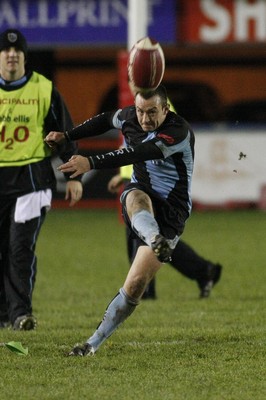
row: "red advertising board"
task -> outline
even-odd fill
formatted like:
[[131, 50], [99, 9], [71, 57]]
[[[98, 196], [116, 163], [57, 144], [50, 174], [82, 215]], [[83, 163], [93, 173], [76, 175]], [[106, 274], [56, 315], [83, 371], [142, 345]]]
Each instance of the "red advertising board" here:
[[180, 0], [181, 38], [181, 42], [217, 44], [217, 43], [244, 42], [259, 43], [266, 42], [266, 0], [261, 0]]

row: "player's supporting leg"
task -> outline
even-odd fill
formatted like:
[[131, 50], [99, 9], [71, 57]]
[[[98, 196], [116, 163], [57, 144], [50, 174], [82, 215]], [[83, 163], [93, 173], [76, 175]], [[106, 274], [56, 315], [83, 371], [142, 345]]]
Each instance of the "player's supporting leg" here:
[[124, 322], [132, 313], [135, 309], [139, 302], [139, 301], [128, 296], [124, 289], [125, 288], [121, 288], [118, 293], [108, 306], [105, 313], [104, 317], [102, 321], [93, 335], [88, 339], [88, 343], [92, 346], [95, 352], [103, 342]]
[[95, 353], [103, 342], [131, 315], [138, 303], [138, 301], [134, 299], [129, 297], [123, 288], [121, 288], [118, 293], [113, 299], [108, 306], [105, 312], [103, 319], [94, 333], [83, 345], [77, 345], [73, 348], [69, 354], [71, 356], [80, 356], [91, 355]]
[[[128, 226], [126, 226], [126, 237], [127, 251], [128, 257], [130, 264], [132, 264], [137, 252], [139, 245], [139, 240], [137, 240], [134, 233], [130, 230]], [[150, 282], [145, 289], [145, 291], [143, 294], [142, 299], [156, 299], [156, 278], [153, 278]]]
[[127, 277], [123, 286], [115, 297], [108, 306], [101, 322], [91, 337], [84, 344], [75, 346], [69, 353], [70, 356], [82, 356], [94, 354], [108, 337], [132, 314], [140, 300], [147, 285], [154, 275], [159, 269], [162, 264], [158, 260], [149, 246], [140, 246], [133, 263], [128, 273]]
[[[162, 265], [155, 251], [160, 248], [152, 248], [154, 234], [156, 238], [159, 233], [159, 228], [157, 223], [153, 216], [152, 204], [149, 196], [139, 190], [134, 190], [129, 192], [126, 198], [126, 214], [131, 220], [133, 229], [139, 234], [140, 238], [146, 242], [148, 246], [144, 245], [139, 247], [136, 255], [127, 276], [122, 289], [120, 289], [119, 293], [111, 302], [107, 308], [103, 319], [94, 333], [84, 345], [76, 345], [69, 354], [71, 356], [81, 356], [93, 354], [101, 345], [126, 319], [134, 311], [142, 296], [147, 285]], [[161, 239], [159, 243], [161, 246]]]

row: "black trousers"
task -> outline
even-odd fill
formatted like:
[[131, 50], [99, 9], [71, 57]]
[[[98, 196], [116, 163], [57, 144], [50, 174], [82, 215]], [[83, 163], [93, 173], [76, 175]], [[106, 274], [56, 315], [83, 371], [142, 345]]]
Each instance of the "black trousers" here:
[[35, 283], [37, 267], [37, 259], [35, 253], [35, 249], [38, 236], [46, 214], [45, 208], [43, 208], [41, 216], [33, 219], [24, 223], [15, 223], [14, 218], [16, 199], [0, 199], [0, 320], [5, 321], [9, 321], [13, 324], [16, 318], [21, 315], [32, 313], [32, 295]]
[[[176, 270], [189, 279], [194, 280], [198, 282], [203, 280], [208, 279], [209, 265], [213, 263], [206, 259], [201, 256], [191, 247], [180, 239], [171, 256], [172, 260], [169, 264]], [[134, 237], [134, 235], [128, 227], [126, 227], [127, 248], [128, 256], [130, 263], [132, 263], [136, 254], [140, 241]], [[155, 283], [155, 277], [150, 284], [154, 287]]]

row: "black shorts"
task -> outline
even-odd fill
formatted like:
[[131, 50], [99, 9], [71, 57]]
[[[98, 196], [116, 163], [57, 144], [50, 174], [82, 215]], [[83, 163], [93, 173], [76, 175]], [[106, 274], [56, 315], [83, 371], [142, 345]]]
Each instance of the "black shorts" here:
[[124, 220], [126, 224], [131, 230], [131, 235], [132, 239], [137, 237], [141, 244], [146, 245], [137, 235], [132, 228], [130, 219], [127, 213], [126, 206], [126, 200], [127, 194], [131, 191], [136, 189], [141, 190], [147, 194], [151, 198], [155, 218], [159, 226], [161, 234], [168, 239], [172, 239], [177, 236], [179, 237], [183, 232], [186, 220], [188, 216], [184, 216], [180, 211], [171, 205], [168, 201], [164, 199], [156, 192], [151, 189], [144, 188], [142, 185], [135, 183], [130, 183], [123, 192], [121, 196], [122, 212]]

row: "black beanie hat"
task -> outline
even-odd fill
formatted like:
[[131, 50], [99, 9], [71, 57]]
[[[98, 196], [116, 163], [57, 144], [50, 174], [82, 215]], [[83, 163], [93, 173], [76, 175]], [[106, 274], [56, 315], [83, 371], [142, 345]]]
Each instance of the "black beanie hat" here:
[[7, 30], [0, 34], [0, 51], [1, 51], [10, 47], [15, 47], [24, 52], [25, 58], [27, 57], [27, 50], [28, 52], [27, 42], [25, 38], [21, 32], [16, 29], [7, 29]]

